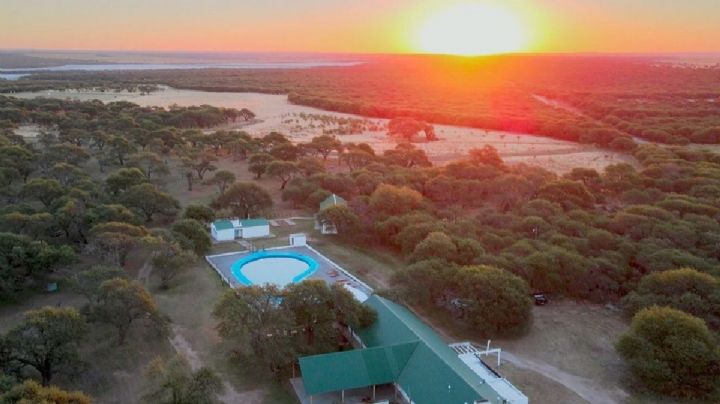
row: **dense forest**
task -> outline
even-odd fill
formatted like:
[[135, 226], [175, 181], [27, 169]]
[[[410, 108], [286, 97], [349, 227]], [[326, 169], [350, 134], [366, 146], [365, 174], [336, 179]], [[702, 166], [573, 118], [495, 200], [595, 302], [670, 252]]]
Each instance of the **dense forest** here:
[[[0, 333], [0, 402], [61, 402], [88, 403], [92, 400], [82, 392], [61, 390], [53, 385], [88, 386], [96, 391], [115, 377], [104, 374], [91, 362], [109, 339], [112, 349], [120, 350], [137, 341], [129, 335], [141, 333], [143, 348], [162, 343], [168, 334], [168, 319], [144, 284], [130, 278], [127, 268], [133, 257], [144, 256], [160, 291], [174, 287], [178, 275], [196, 264], [199, 258], [212, 248], [207, 224], [218, 214], [227, 216], [237, 201], [230, 199], [228, 211], [192, 204], [182, 212], [178, 200], [165, 189], [164, 180], [172, 173], [186, 180], [189, 188], [198, 182], [219, 189], [218, 207], [229, 197], [252, 198], [252, 192], [237, 192], [233, 172], [218, 170], [214, 163], [221, 157], [244, 158], [252, 151], [289, 159], [296, 153], [279, 133], [259, 142], [240, 132], [217, 131], [206, 135], [202, 129], [253, 117], [252, 111], [207, 107], [170, 108], [140, 107], [128, 102], [108, 103], [45, 99], [21, 100], [0, 96], [0, 305], [20, 303], [61, 285], [84, 299], [82, 304], [26, 310], [21, 321]], [[315, 281], [282, 291], [285, 303], [270, 316], [285, 325], [312, 333], [312, 339], [302, 334], [281, 340], [283, 351], [267, 349], [267, 357], [251, 350], [265, 340], [264, 334], [241, 335], [241, 328], [227, 328], [220, 333], [235, 345], [233, 351], [264, 362], [263, 369], [285, 372], [298, 356], [337, 349], [337, 323], [366, 324], [373, 321], [373, 313], [356, 302], [347, 290]], [[184, 357], [168, 360], [157, 358], [148, 369], [145, 402], [215, 402], [223, 387], [215, 372], [208, 368], [192, 369]], [[237, 311], [247, 302], [231, 292], [219, 301], [216, 317], [227, 322], [238, 322]], [[255, 208], [267, 211], [273, 204], [263, 188], [255, 186]], [[36, 136], [24, 137], [15, 133], [16, 128], [29, 124], [38, 125]], [[282, 165], [270, 164], [267, 175], [282, 175]], [[309, 325], [300, 318], [309, 313], [319, 314]], [[261, 292], [255, 288], [246, 288], [248, 299]], [[272, 299], [278, 299], [280, 292], [272, 289]], [[278, 327], [264, 319], [264, 327]], [[304, 299], [309, 293], [315, 300]]]
[[[159, 337], [168, 324], [143, 286], [127, 279], [122, 270], [132, 253], [144, 248], [154, 251], [151, 261], [162, 287], [170, 287], [178, 271], [211, 248], [206, 223], [216, 217], [272, 214], [274, 200], [258, 182], [236, 182], [234, 172], [216, 169], [218, 159], [244, 160], [255, 178], [276, 177], [285, 203], [315, 212], [319, 202], [335, 192], [350, 203], [320, 212], [319, 219], [337, 225], [341, 241], [374, 249], [390, 250], [407, 263], [392, 275], [392, 290], [382, 292], [411, 305], [448, 313], [484, 337], [523, 332], [532, 320], [530, 292], [539, 291], [554, 297], [621, 305], [633, 319], [633, 328], [617, 345], [637, 376], [654, 391], [681, 396], [717, 394], [719, 357], [716, 339], [720, 315], [720, 246], [720, 155], [709, 151], [632, 142], [629, 123], [654, 126], [653, 114], [610, 118], [588, 110], [587, 115], [541, 104], [519, 83], [517, 92], [503, 92], [511, 74], [494, 65], [492, 79], [504, 85], [483, 87], [481, 98], [465, 93], [443, 99], [437, 92], [425, 92], [402, 71], [387, 72], [398, 87], [382, 86], [387, 77], [372, 76], [347, 98], [371, 97], [366, 89], [384, 88], [366, 103], [345, 104], [349, 110], [384, 99], [383, 103], [397, 112], [367, 113], [372, 116], [416, 116], [427, 121], [458, 118], [473, 108], [499, 125], [526, 131], [544, 127], [556, 137], [599, 143], [633, 153], [641, 167], [625, 164], [611, 165], [601, 172], [579, 167], [562, 177], [535, 166], [506, 164], [491, 146], [470, 150], [462, 160], [434, 168], [422, 150], [403, 142], [379, 155], [366, 144], [345, 144], [327, 134], [297, 145], [278, 132], [255, 138], [241, 131], [202, 131], [238, 119], [253, 119], [252, 111], [207, 107], [144, 108], [127, 102], [108, 103], [0, 97], [0, 301], [17, 300], [53, 281], [68, 280], [88, 299], [83, 309], [50, 308], [27, 313], [25, 322], [0, 337], [2, 391], [24, 391], [43, 387], [22, 383], [28, 374], [47, 384], [79, 366], [48, 368], [29, 359], [45, 341], [26, 342], [20, 336], [39, 330], [72, 330], [60, 335], [63, 356], [50, 359], [76, 366], [80, 360], [76, 343], [85, 335], [88, 321], [114, 328], [118, 345], [124, 345], [128, 329], [142, 323]], [[297, 355], [332, 350], [335, 322], [361, 323], [373, 318], [350, 304], [342, 292], [312, 283], [284, 292], [288, 304], [274, 307], [259, 324], [315, 330], [298, 315], [318, 309], [294, 303], [292, 293], [321, 295], [324, 307], [338, 307], [317, 326], [318, 346], [302, 333], [281, 350], [268, 349], [257, 355], [277, 375], [288, 374]], [[664, 370], [648, 369], [634, 347], [653, 342], [642, 333], [659, 322], [670, 332], [685, 330], [705, 349], [662, 358], [676, 375], [695, 365], [677, 360], [705, 358], [700, 375], [659, 383]], [[232, 327], [235, 316], [279, 295], [279, 291], [251, 288], [225, 296], [215, 310], [223, 338], [238, 346], [237, 353], [257, 352], [257, 335]], [[352, 86], [351, 75], [339, 77], [334, 69], [278, 73], [276, 80], [288, 80], [277, 91], [291, 90], [299, 97], [318, 97], [328, 102], [341, 86]], [[163, 179], [172, 170], [179, 170], [189, 189], [200, 182], [217, 186], [218, 196], [208, 205], [190, 205], [181, 213], [179, 202], [163, 189]], [[210, 76], [178, 74], [175, 82], [161, 79], [163, 72], [127, 73], [129, 83], [156, 82], [194, 88], [206, 85], [192, 80], [235, 79], [234, 72], [220, 71]], [[682, 93], [697, 93], [716, 71], [679, 69], [670, 84], [690, 76]], [[656, 69], [671, 69], [625, 61], [603, 69], [637, 69], [637, 79]], [[39, 125], [38, 137], [30, 140], [14, 133], [21, 125]], [[434, 84], [451, 94], [462, 87], [461, 76]], [[240, 76], [271, 92], [260, 72]], [[618, 85], [607, 78], [593, 83], [611, 93]], [[42, 76], [12, 85], [45, 85]], [[312, 83], [318, 93], [302, 95], [299, 90]], [[626, 92], [638, 91], [653, 79], [627, 87]], [[438, 99], [404, 98], [404, 91]], [[573, 96], [558, 92], [544, 96], [570, 100]], [[569, 85], [585, 76], [578, 73], [565, 77]], [[587, 97], [587, 106], [571, 101], [577, 109], [599, 104]], [[704, 129], [710, 120], [686, 122]], [[703, 389], [687, 387], [702, 379]], [[92, 75], [101, 82], [114, 75]], [[444, 109], [424, 115], [442, 102]], [[220, 86], [230, 92], [248, 88]], [[338, 156], [336, 165], [327, 164], [330, 157]], [[372, 72], [370, 64], [357, 68]], [[670, 306], [662, 312], [653, 305]], [[472, 124], [487, 127], [483, 119]], [[509, 63], [490, 59], [484, 63]]]

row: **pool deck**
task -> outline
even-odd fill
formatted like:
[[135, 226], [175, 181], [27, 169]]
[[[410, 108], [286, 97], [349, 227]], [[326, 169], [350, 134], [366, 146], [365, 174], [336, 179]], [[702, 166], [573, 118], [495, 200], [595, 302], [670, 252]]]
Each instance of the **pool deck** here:
[[[306, 246], [292, 246], [271, 248], [264, 251], [291, 252], [307, 256], [318, 262], [318, 269], [306, 279], [315, 280], [322, 280], [329, 284], [338, 283], [343, 283], [359, 290], [369, 296], [374, 291], [369, 286], [323, 255], [307, 244]], [[231, 269], [232, 264], [241, 258], [251, 253], [249, 250], [206, 256], [206, 260], [218, 273], [224, 281], [234, 288], [246, 286], [234, 278]]]

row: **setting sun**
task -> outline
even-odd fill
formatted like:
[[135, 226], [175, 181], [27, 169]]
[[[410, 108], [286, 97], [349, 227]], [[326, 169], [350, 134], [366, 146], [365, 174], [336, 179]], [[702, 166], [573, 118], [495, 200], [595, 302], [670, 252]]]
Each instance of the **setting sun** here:
[[465, 4], [442, 10], [428, 18], [417, 31], [417, 49], [421, 52], [470, 56], [514, 52], [523, 50], [526, 44], [526, 34], [520, 22], [510, 11], [502, 8], [483, 4]]

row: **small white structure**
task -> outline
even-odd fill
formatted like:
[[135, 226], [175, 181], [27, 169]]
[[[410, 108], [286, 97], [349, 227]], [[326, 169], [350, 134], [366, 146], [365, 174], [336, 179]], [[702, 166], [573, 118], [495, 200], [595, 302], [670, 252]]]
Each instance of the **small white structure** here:
[[235, 219], [221, 219], [214, 221], [211, 225], [211, 234], [214, 240], [219, 241], [231, 241], [240, 238], [246, 239], [253, 238], [266, 237], [270, 235], [270, 226], [268, 220], [263, 218], [257, 218], [255, 219], [247, 219], [243, 220]]
[[369, 297], [368, 294], [359, 289], [352, 286], [348, 284], [343, 284], [343, 287], [350, 292], [357, 301], [361, 303], [365, 302]]
[[[346, 200], [336, 194], [332, 194], [320, 203], [319, 208], [318, 215], [325, 209], [335, 206], [347, 206]], [[322, 221], [316, 218], [316, 229], [320, 230], [321, 234], [327, 235], [330, 234], [337, 234], [338, 232], [337, 228], [335, 224], [329, 221]]]
[[289, 245], [292, 246], [305, 246], [307, 243], [307, 238], [306, 234], [302, 233], [294, 233], [296, 234], [291, 234], [289, 237]]
[[497, 366], [501, 366], [500, 356], [502, 350], [498, 348], [490, 349], [490, 341], [488, 340], [487, 345], [484, 349], [480, 349], [470, 342], [465, 342], [450, 344], [450, 347], [457, 353], [460, 360], [467, 366], [503, 398], [504, 402], [511, 404], [528, 404], [528, 397], [518, 389], [509, 381], [494, 370], [484, 362], [483, 357], [492, 354], [497, 354]]

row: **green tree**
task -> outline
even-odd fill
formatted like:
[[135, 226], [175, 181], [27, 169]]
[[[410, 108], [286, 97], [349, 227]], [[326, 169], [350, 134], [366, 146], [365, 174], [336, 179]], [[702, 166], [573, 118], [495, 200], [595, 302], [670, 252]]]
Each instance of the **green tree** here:
[[141, 170], [137, 168], [121, 168], [106, 178], [106, 185], [109, 191], [114, 195], [116, 195], [136, 185], [139, 185], [147, 181], [147, 179]]
[[87, 329], [85, 321], [78, 311], [73, 308], [58, 308], [47, 307], [26, 312], [22, 323], [11, 329], [5, 336], [5, 344], [10, 351], [9, 358], [23, 366], [32, 368], [39, 374], [43, 385], [47, 385], [56, 374], [71, 371], [79, 364], [78, 346]]
[[469, 159], [471, 163], [478, 165], [486, 165], [498, 168], [503, 168], [504, 164], [497, 151], [498, 150], [489, 145], [485, 145], [484, 147], [471, 149], [469, 152]]
[[109, 159], [115, 161], [119, 166], [124, 166], [129, 155], [136, 151], [136, 147], [123, 137], [119, 136], [111, 136], [107, 142], [107, 146], [104, 151]]
[[300, 159], [297, 164], [298, 170], [301, 174], [307, 178], [320, 173], [324, 172], [325, 168], [322, 161], [314, 157], [307, 156]]
[[9, 233], [0, 233], [0, 301], [11, 299], [26, 286], [28, 280], [39, 277], [52, 270], [75, 262], [77, 258], [72, 249], [68, 246], [53, 247], [42, 241], [33, 240], [25, 236]]
[[217, 171], [213, 177], [207, 181], [208, 184], [217, 185], [220, 194], [223, 194], [227, 188], [231, 185], [236, 181], [236, 177], [231, 171], [225, 170]]
[[455, 258], [457, 254], [457, 248], [453, 241], [449, 236], [442, 232], [432, 232], [425, 237], [425, 239], [417, 244], [414, 249], [410, 261], [415, 262], [427, 260], [434, 258], [444, 259], [447, 261], [452, 262]]
[[310, 143], [307, 146], [309, 149], [322, 156], [324, 162], [332, 151], [337, 151], [339, 154], [342, 150], [342, 144], [336, 137], [328, 135], [320, 135], [312, 138]]
[[154, 215], [159, 214], [170, 216], [174, 216], [179, 208], [179, 202], [169, 194], [161, 191], [155, 185], [148, 183], [132, 186], [119, 197], [121, 203], [129, 208], [134, 210], [143, 216], [147, 221], [151, 221]]
[[182, 166], [195, 173], [200, 180], [203, 180], [206, 173], [217, 170], [217, 166], [214, 163], [218, 160], [215, 155], [207, 151], [194, 149], [189, 149], [182, 156]]
[[594, 197], [582, 182], [561, 179], [556, 181], [551, 182], [543, 186], [539, 191], [538, 196], [544, 199], [561, 204], [567, 210], [578, 207], [583, 208], [590, 208], [594, 205], [595, 201]]
[[298, 171], [298, 167], [296, 163], [289, 161], [277, 160], [269, 163], [266, 168], [266, 173], [277, 178], [281, 180], [281, 185], [280, 189], [284, 190], [289, 180], [293, 178]]
[[421, 131], [424, 131], [426, 136], [427, 140], [436, 140], [433, 127], [422, 121], [411, 118], [402, 117], [400, 118], [395, 118], [389, 121], [388, 126], [388, 135], [398, 137], [408, 142], [412, 141], [417, 134]]
[[276, 159], [283, 161], [296, 161], [302, 151], [296, 146], [289, 142], [285, 142], [287, 143], [282, 143], [275, 146], [270, 150], [269, 154]]
[[35, 159], [35, 155], [30, 150], [25, 147], [17, 145], [11, 145], [0, 147], [0, 166], [12, 169], [15, 172], [22, 178], [23, 182], [26, 182], [29, 176], [38, 168]]
[[640, 310], [633, 318], [630, 330], [621, 336], [615, 347], [628, 364], [634, 376], [647, 388], [653, 391], [668, 395], [687, 398], [701, 398], [717, 392], [720, 381], [720, 347], [715, 338], [701, 319], [671, 308], [654, 306]]
[[172, 280], [182, 271], [192, 266], [197, 261], [197, 256], [191, 252], [184, 250], [178, 245], [170, 243], [163, 243], [157, 250], [157, 254], [152, 259], [153, 273], [157, 275], [160, 280], [160, 285], [161, 289], [168, 289]]
[[292, 334], [295, 329], [292, 314], [282, 305], [278, 305], [278, 299], [283, 294], [274, 285], [266, 286], [252, 286], [226, 291], [215, 305], [213, 315], [218, 321], [217, 328], [220, 336], [232, 343], [235, 351], [246, 357], [260, 360], [273, 374], [280, 375], [282, 371], [295, 361], [297, 354]]
[[146, 243], [146, 238], [150, 236], [146, 228], [127, 223], [117, 222], [106, 222], [94, 226], [91, 230], [91, 239], [94, 246], [101, 251], [102, 255], [112, 263], [120, 266], [124, 266], [128, 255], [132, 250], [141, 245]]
[[168, 175], [170, 172], [167, 165], [163, 159], [155, 153], [147, 151], [143, 151], [129, 156], [127, 165], [130, 167], [134, 167], [139, 169], [144, 173], [145, 178], [149, 180], [154, 177]]
[[470, 266], [463, 267], [457, 272], [455, 281], [458, 289], [458, 301], [462, 306], [462, 317], [479, 330], [491, 335], [511, 334], [526, 328], [531, 319], [532, 304], [529, 287], [523, 279], [504, 270], [488, 266]]
[[272, 155], [265, 153], [256, 153], [249, 156], [249, 161], [248, 170], [256, 175], [255, 179], [260, 179], [266, 172], [268, 165], [275, 159]]
[[357, 214], [349, 207], [345, 205], [333, 205], [320, 211], [317, 218], [322, 223], [329, 223], [333, 224], [341, 235], [352, 235], [354, 231], [358, 229], [360, 224], [360, 220]]
[[386, 150], [383, 155], [384, 158], [387, 163], [393, 165], [410, 168], [415, 166], [426, 167], [430, 167], [432, 164], [423, 150], [416, 147], [410, 143], [399, 143], [394, 149]]
[[48, 404], [91, 404], [92, 402], [88, 396], [79, 391], [65, 391], [56, 386], [44, 386], [32, 380], [27, 380], [20, 384], [16, 385], [5, 394], [0, 394], [0, 402], [7, 404], [27, 404], [31, 403]]
[[300, 350], [306, 354], [329, 352], [336, 343], [337, 334], [334, 327], [336, 317], [333, 311], [333, 296], [324, 280], [307, 280], [306, 281], [289, 285], [284, 290], [283, 304], [292, 314], [298, 328], [303, 331], [305, 337]]
[[370, 209], [378, 215], [382, 217], [410, 213], [415, 210], [421, 209], [423, 205], [423, 198], [420, 193], [412, 189], [405, 187], [398, 187], [387, 184], [382, 184], [370, 195], [369, 205]]
[[21, 191], [21, 195], [23, 198], [40, 201], [48, 210], [53, 202], [65, 194], [66, 190], [57, 180], [42, 178], [35, 178], [25, 183]]
[[623, 298], [623, 303], [628, 314], [633, 315], [643, 308], [655, 306], [668, 306], [678, 310], [684, 311], [694, 316], [704, 319], [708, 326], [714, 329], [720, 329], [720, 281], [711, 275], [689, 268], [675, 269], [650, 274], [642, 278], [636, 290], [632, 292]]
[[430, 306], [438, 304], [444, 297], [448, 296], [452, 288], [451, 281], [457, 270], [457, 266], [442, 259], [433, 258], [432, 260], [420, 261], [398, 270], [392, 277], [392, 283], [402, 297], [409, 302]]
[[140, 283], [120, 278], [115, 278], [103, 282], [100, 286], [97, 298], [97, 302], [90, 307], [89, 316], [93, 321], [108, 323], [117, 329], [118, 337], [118, 345], [124, 345], [130, 326], [137, 320], [149, 318], [159, 322], [159, 312], [153, 298], [143, 287]]
[[205, 205], [199, 204], [191, 204], [186, 207], [184, 212], [182, 216], [184, 220], [185, 219], [192, 219], [196, 220], [201, 223], [209, 223], [215, 220], [215, 214], [214, 210], [210, 207]]
[[369, 165], [376, 160], [376, 157], [372, 154], [364, 150], [356, 148], [348, 148], [345, 152], [341, 154], [339, 160], [346, 165], [351, 170], [356, 170]]
[[193, 219], [183, 219], [173, 223], [171, 230], [171, 234], [173, 238], [183, 249], [192, 251], [199, 256], [202, 256], [208, 253], [212, 245], [212, 242], [210, 238], [208, 228], [201, 223]]
[[159, 357], [152, 361], [148, 367], [146, 374], [150, 385], [150, 392], [143, 397], [149, 402], [163, 404], [212, 404], [220, 402], [218, 395], [223, 392], [223, 385], [221, 379], [210, 369], [206, 367], [193, 371], [187, 361], [183, 357], [177, 356], [168, 362], [164, 361]]
[[99, 293], [100, 285], [107, 280], [115, 278], [122, 278], [127, 277], [127, 273], [121, 268], [117, 267], [96, 265], [86, 270], [81, 271], [73, 275], [71, 279], [71, 286], [73, 290], [87, 298], [89, 304], [93, 304], [97, 302], [97, 298]]
[[234, 184], [223, 194], [218, 197], [211, 205], [217, 209], [229, 208], [235, 216], [243, 218], [248, 218], [261, 215], [271, 209], [273, 205], [272, 198], [264, 188], [254, 183], [244, 182]]

